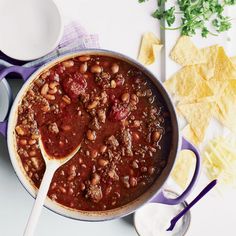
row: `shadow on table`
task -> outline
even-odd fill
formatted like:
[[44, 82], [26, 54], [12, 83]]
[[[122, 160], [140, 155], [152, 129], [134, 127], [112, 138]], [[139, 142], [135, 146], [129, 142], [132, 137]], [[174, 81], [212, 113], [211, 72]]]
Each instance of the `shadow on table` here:
[[4, 137], [0, 135], [0, 151], [1, 165], [4, 165], [4, 169], [5, 168], [11, 169], [12, 172], [13, 170], [10, 159], [7, 146], [7, 142], [5, 138]]
[[[6, 168], [11, 169], [11, 171], [13, 171], [13, 167], [12, 167], [8, 151], [7, 143], [6, 138], [4, 138], [0, 133], [0, 151], [1, 165], [3, 165], [5, 169]], [[22, 86], [23, 85], [23, 81], [18, 77], [20, 76], [13, 75], [10, 77], [12, 78], [7, 80], [13, 93], [13, 97], [15, 97]], [[1, 53], [0, 55], [1, 57]]]
[[122, 218], [123, 221], [127, 224], [133, 226], [133, 220], [134, 214], [129, 214], [131, 215], [128, 215]]

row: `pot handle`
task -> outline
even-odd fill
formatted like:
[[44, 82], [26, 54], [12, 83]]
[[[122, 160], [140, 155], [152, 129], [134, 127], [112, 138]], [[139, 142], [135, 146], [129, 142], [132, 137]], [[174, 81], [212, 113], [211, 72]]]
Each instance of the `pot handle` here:
[[7, 131], [7, 121], [2, 121], [4, 122], [0, 122], [0, 133], [4, 136], [6, 137]]
[[[39, 68], [36, 67], [29, 67], [17, 66], [6, 63], [5, 62], [4, 66], [8, 66], [7, 67], [1, 70], [0, 73], [0, 82], [1, 82], [3, 78], [7, 75], [11, 73], [16, 73], [20, 75], [25, 82], [29, 77], [29, 76]], [[0, 122], [0, 133], [4, 136], [6, 137], [7, 131], [7, 119], [8, 119], [7, 117], [4, 121]]]
[[16, 73], [20, 75], [21, 75], [22, 78], [25, 82], [28, 79], [31, 74], [37, 70], [37, 68], [35, 67], [29, 67], [17, 66], [13, 65], [13, 66], [8, 67], [0, 71], [0, 81], [7, 75], [11, 73]]
[[188, 196], [192, 190], [198, 178], [200, 169], [200, 156], [198, 150], [189, 142], [184, 138], [182, 138], [182, 145], [181, 150], [185, 150], [184, 149], [192, 151], [195, 155], [196, 159], [196, 164], [194, 173], [191, 181], [189, 185], [186, 189], [181, 195], [174, 199], [166, 198], [162, 190], [157, 196], [155, 196], [151, 201], [151, 202], [160, 203], [170, 205], [175, 205], [180, 203], [184, 201]]

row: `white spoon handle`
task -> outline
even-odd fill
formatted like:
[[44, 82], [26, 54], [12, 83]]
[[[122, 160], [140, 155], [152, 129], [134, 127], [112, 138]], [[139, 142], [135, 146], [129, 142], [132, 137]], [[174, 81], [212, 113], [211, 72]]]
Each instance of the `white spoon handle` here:
[[36, 200], [34, 204], [34, 206], [32, 210], [29, 218], [24, 232], [24, 236], [33, 236], [36, 226], [44, 204], [52, 178], [58, 166], [54, 163], [49, 161], [47, 164], [46, 170], [43, 177], [40, 187], [37, 194]]

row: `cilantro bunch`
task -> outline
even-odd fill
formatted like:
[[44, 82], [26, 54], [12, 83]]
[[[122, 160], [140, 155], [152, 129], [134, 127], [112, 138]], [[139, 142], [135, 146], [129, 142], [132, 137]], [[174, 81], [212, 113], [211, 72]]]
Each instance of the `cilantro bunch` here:
[[[208, 34], [217, 35], [222, 32], [227, 31], [232, 27], [231, 19], [224, 15], [224, 10], [226, 6], [234, 5], [236, 4], [236, 0], [224, 0], [220, 2], [219, 0], [177, 0], [178, 7], [172, 6], [168, 9], [164, 9], [164, 3], [168, 0], [158, 0], [158, 9], [151, 15], [159, 20], [163, 20], [167, 23], [168, 27], [161, 27], [164, 29], [171, 30], [175, 30], [180, 29], [182, 35], [192, 36], [195, 35], [197, 30], [200, 30], [202, 37], [207, 37]], [[178, 14], [181, 18], [181, 25], [178, 27], [172, 27], [176, 20]], [[211, 32], [209, 29], [210, 24], [214, 32]], [[140, 3], [144, 2], [149, 0], [139, 0]]]

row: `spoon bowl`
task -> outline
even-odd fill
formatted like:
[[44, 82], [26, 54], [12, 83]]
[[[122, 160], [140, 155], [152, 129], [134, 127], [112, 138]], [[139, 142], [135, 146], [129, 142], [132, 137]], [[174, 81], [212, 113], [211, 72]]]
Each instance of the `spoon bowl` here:
[[40, 150], [46, 165], [46, 169], [41, 183], [37, 194], [36, 200], [35, 202], [29, 218], [24, 232], [24, 236], [32, 236], [36, 227], [45, 200], [51, 183], [51, 181], [56, 170], [61, 166], [67, 162], [79, 151], [80, 147], [80, 145], [77, 146], [71, 153], [64, 157], [59, 158], [55, 158], [48, 155], [45, 149], [42, 141], [41, 136], [40, 136], [38, 141]]

